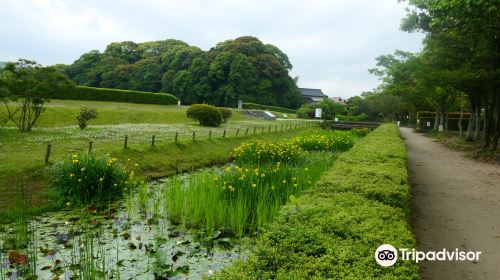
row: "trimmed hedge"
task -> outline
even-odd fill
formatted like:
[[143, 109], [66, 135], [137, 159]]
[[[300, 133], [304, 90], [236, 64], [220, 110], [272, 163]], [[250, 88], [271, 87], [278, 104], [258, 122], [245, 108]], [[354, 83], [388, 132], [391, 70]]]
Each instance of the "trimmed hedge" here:
[[374, 253], [378, 246], [387, 243], [399, 248], [415, 248], [415, 240], [408, 223], [409, 215], [409, 187], [408, 183], [406, 149], [396, 126], [391, 123], [379, 127], [357, 143], [351, 150], [340, 155], [331, 168], [322, 177], [316, 187], [305, 192], [298, 200], [297, 204], [285, 206], [276, 221], [266, 227], [257, 241], [254, 253], [246, 261], [238, 260], [214, 276], [219, 279], [312, 279], [316, 278], [345, 279], [419, 279], [418, 268], [414, 262], [400, 260], [390, 267], [382, 267], [375, 262]]
[[287, 108], [272, 106], [265, 105], [253, 103], [243, 103], [242, 106], [243, 109], [248, 109], [265, 110], [279, 112], [284, 113], [288, 113], [295, 114], [296, 112], [296, 110], [291, 109]]
[[156, 93], [139, 91], [115, 89], [87, 87], [83, 86], [76, 86], [73, 90], [57, 93], [50, 96], [45, 96], [48, 98], [70, 100], [106, 101], [133, 103], [146, 104], [153, 104], [172, 105], [177, 104], [177, 98], [171, 94], [161, 93]]

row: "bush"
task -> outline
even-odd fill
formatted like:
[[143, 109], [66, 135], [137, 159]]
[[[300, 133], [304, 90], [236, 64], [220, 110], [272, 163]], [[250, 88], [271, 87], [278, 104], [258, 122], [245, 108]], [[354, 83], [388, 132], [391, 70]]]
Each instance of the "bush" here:
[[265, 110], [278, 112], [285, 113], [289, 113], [293, 114], [297, 113], [297, 111], [292, 109], [274, 106], [271, 106], [253, 103], [246, 103], [246, 102], [242, 104], [242, 108], [244, 109], [248, 109]]
[[78, 86], [71, 90], [54, 93], [49, 96], [45, 96], [46, 98], [70, 100], [108, 101], [145, 104], [153, 104], [172, 105], [177, 104], [177, 98], [171, 94], [161, 93], [156, 93], [139, 91], [115, 89], [87, 87], [83, 86]]
[[221, 124], [223, 119], [220, 111], [215, 107], [210, 105], [200, 104], [195, 104], [190, 106], [187, 110], [187, 117], [195, 120], [199, 121], [200, 125], [204, 126], [217, 127]]
[[228, 108], [220, 107], [216, 108], [219, 110], [222, 116], [223, 122], [226, 123], [228, 119], [232, 116], [232, 110]]
[[219, 279], [419, 279], [418, 266], [412, 261], [399, 261], [390, 268], [379, 267], [374, 258], [374, 252], [379, 245], [388, 243], [398, 248], [415, 248], [415, 241], [408, 224], [409, 210], [409, 192], [405, 146], [394, 124], [381, 126], [360, 141], [349, 151], [340, 155], [331, 167], [322, 177], [316, 186], [306, 190], [294, 205], [288, 205], [281, 210], [278, 218], [266, 228], [263, 234], [257, 239], [254, 253], [246, 261], [238, 260], [214, 276]]
[[88, 120], [97, 118], [97, 110], [93, 108], [81, 107], [80, 114], [75, 118], [77, 118], [79, 127], [83, 130], [84, 129], [87, 127], [87, 122]]
[[74, 154], [69, 160], [61, 162], [55, 165], [52, 170], [52, 187], [57, 197], [60, 202], [69, 202], [78, 205], [105, 202], [121, 196], [123, 190], [134, 187], [140, 184], [140, 178], [135, 177], [134, 172], [130, 166], [123, 168], [118, 166], [116, 158], [101, 158], [93, 154], [86, 154], [80, 155]]

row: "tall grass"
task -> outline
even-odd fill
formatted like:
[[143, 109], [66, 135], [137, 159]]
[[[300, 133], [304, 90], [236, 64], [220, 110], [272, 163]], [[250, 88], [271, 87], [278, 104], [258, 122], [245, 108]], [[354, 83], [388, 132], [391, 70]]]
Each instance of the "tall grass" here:
[[169, 219], [175, 223], [183, 224], [188, 227], [202, 228], [210, 231], [219, 230], [241, 236], [246, 233], [255, 233], [260, 226], [274, 218], [280, 206], [288, 202], [291, 196], [298, 196], [304, 190], [312, 186], [319, 178], [321, 174], [335, 158], [335, 153], [312, 153], [301, 159], [300, 163], [294, 164], [270, 163], [258, 165], [253, 164], [242, 167], [238, 166], [228, 167], [220, 174], [205, 172], [191, 176], [187, 182], [172, 178], [167, 184], [164, 197]]

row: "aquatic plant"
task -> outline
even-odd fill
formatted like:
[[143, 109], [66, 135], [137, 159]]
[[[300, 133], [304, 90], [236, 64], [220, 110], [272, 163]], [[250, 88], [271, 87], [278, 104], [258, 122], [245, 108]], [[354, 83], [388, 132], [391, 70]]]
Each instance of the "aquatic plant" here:
[[345, 151], [350, 149], [354, 145], [354, 141], [351, 133], [347, 132], [324, 132], [322, 133], [315, 133], [311, 135], [303, 136], [296, 137], [290, 140], [291, 144], [297, 146], [306, 151]]
[[90, 154], [73, 154], [70, 159], [60, 162], [53, 167], [52, 172], [52, 188], [60, 202], [79, 205], [84, 204], [105, 202], [120, 196], [124, 190], [135, 187], [143, 182], [135, 173], [136, 167], [129, 159], [125, 166], [120, 166], [117, 162], [117, 158], [100, 157], [92, 153]]

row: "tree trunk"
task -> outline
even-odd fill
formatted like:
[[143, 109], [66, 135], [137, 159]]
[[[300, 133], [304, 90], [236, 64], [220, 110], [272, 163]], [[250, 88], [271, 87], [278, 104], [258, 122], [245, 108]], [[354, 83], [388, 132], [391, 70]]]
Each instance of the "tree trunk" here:
[[469, 122], [467, 130], [466, 141], [470, 141], [469, 142], [474, 140], [473, 138], [473, 134], [475, 122], [475, 114], [473, 113], [470, 114]]
[[475, 114], [475, 125], [474, 140], [479, 140], [480, 136], [480, 119], [481, 121], [480, 114], [480, 102], [476, 103]]
[[436, 110], [435, 120], [434, 121], [434, 125], [433, 129], [436, 130], [438, 129], [438, 125], [440, 113], [439, 110]]
[[493, 117], [495, 109], [496, 104], [496, 98], [495, 94], [490, 94], [488, 99], [485, 100], [485, 113], [484, 120], [483, 141], [483, 149], [485, 149], [489, 147], [491, 142], [493, 126], [494, 126], [493, 121]]
[[463, 91], [461, 94], [461, 102], [460, 113], [460, 117], [458, 123], [459, 133], [459, 137], [461, 140], [463, 133], [463, 129], [462, 125], [463, 117]]

